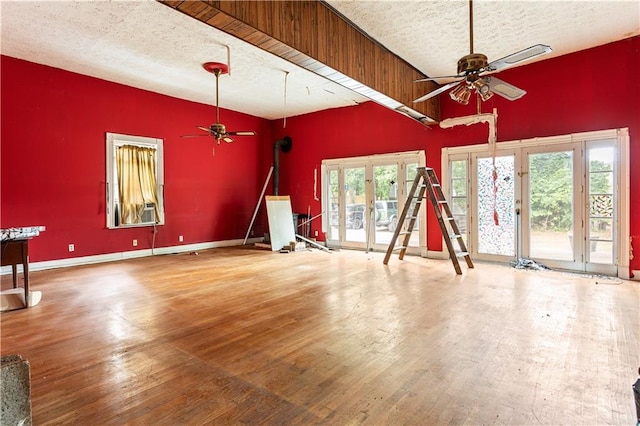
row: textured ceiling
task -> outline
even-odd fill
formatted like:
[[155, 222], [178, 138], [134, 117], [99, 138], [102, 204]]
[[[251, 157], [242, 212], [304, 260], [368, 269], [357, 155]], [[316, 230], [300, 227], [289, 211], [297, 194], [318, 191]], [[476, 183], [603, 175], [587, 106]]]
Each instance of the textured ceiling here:
[[[215, 104], [215, 77], [202, 68], [201, 63], [212, 61], [227, 63], [227, 50], [225, 45], [230, 47], [231, 74], [220, 76], [220, 107], [269, 119], [278, 118], [363, 102], [366, 98], [273, 55], [265, 52], [155, 1], [91, 1], [77, 2], [73, 1], [13, 2], [2, 1], [0, 12], [2, 21], [0, 50], [3, 54], [180, 98], [207, 104]], [[285, 105], [285, 75], [287, 86], [287, 97]]]
[[[640, 1], [577, 1], [571, 0], [537, 1], [475, 0], [473, 4], [473, 24], [474, 52], [485, 54], [491, 62], [535, 44], [544, 44], [552, 47], [553, 52], [538, 59], [542, 60], [619, 40], [640, 34]], [[458, 58], [470, 53], [469, 14], [469, 4], [466, 0], [404, 1], [326, 0], [328, 4], [350, 20], [371, 37], [430, 77], [455, 75]]]
[[[227, 62], [227, 45], [231, 50], [231, 74], [220, 78], [220, 107], [270, 119], [292, 116], [334, 107], [351, 105], [366, 100], [362, 96], [225, 34], [154, 1], [40, 1], [0, 1], [1, 33], [0, 50], [3, 54], [164, 94], [207, 104], [214, 103], [214, 77], [202, 69], [201, 64], [208, 61]], [[640, 1], [499, 1], [475, 0], [474, 5], [474, 51], [486, 54], [491, 61], [537, 43], [549, 44], [555, 50], [539, 60], [599, 45], [640, 34]], [[457, 60], [469, 52], [468, 3], [460, 0], [419, 1], [328, 0], [328, 4], [347, 17], [373, 38], [424, 73], [431, 76], [455, 74]], [[288, 72], [285, 103], [285, 71]], [[596, 66], [615, 66], [595, 62]]]

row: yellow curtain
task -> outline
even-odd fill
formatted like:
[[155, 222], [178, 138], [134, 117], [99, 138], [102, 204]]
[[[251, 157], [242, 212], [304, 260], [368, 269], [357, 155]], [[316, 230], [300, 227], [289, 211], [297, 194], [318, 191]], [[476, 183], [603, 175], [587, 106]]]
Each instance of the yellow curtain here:
[[119, 213], [120, 224], [131, 224], [140, 223], [144, 208], [146, 203], [153, 203], [155, 207], [156, 217], [159, 218], [159, 212], [157, 192], [156, 167], [156, 148], [128, 145], [117, 146], [116, 153], [116, 159], [118, 171], [119, 202], [120, 206]]

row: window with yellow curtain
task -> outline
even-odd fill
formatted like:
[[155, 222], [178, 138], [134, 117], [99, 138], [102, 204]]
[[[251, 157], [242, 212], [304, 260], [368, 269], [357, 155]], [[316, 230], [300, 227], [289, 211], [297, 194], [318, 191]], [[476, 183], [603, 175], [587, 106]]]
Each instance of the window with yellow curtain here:
[[164, 215], [162, 199], [163, 175], [162, 139], [107, 133], [107, 227], [112, 228], [164, 224]]
[[156, 169], [156, 149], [154, 148], [131, 145], [116, 146], [116, 162], [118, 178], [119, 206], [119, 224], [138, 224], [142, 222], [145, 207], [153, 205], [157, 218], [157, 192]]

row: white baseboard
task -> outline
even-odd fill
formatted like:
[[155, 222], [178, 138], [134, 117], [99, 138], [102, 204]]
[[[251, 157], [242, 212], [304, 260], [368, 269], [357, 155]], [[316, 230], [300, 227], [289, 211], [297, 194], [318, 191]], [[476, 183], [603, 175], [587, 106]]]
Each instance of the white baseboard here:
[[449, 255], [447, 251], [432, 251], [428, 250], [425, 257], [431, 259], [437, 259], [444, 260], [449, 259]]
[[[230, 240], [182, 245], [176, 246], [131, 251], [79, 257], [36, 262], [29, 262], [29, 272], [35, 271], [76, 266], [108, 262], [129, 259], [159, 255], [171, 254], [195, 251], [222, 247], [239, 246], [243, 244], [244, 239]], [[3, 266], [0, 270], [0, 275], [11, 274], [11, 266]], [[246, 243], [251, 244], [264, 240], [263, 238], [250, 238]], [[18, 272], [22, 273], [22, 265], [18, 265]]]

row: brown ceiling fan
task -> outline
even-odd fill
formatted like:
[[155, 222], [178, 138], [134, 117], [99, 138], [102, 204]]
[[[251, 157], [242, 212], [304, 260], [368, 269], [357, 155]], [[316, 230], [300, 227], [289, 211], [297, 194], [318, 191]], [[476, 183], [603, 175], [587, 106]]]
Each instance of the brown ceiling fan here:
[[470, 54], [464, 56], [458, 60], [456, 75], [426, 78], [414, 81], [418, 82], [448, 78], [458, 79], [445, 85], [413, 101], [415, 103], [422, 102], [448, 90], [454, 88], [449, 94], [452, 99], [464, 105], [468, 104], [472, 91], [475, 90], [479, 98], [478, 105], [480, 105], [480, 99], [486, 101], [496, 94], [512, 101], [521, 98], [527, 92], [492, 75], [503, 69], [529, 59], [551, 52], [551, 47], [541, 44], [537, 44], [489, 63], [486, 55], [473, 52], [473, 1], [469, 0], [469, 10]]
[[230, 143], [234, 141], [231, 136], [256, 136], [256, 131], [227, 131], [225, 125], [220, 122], [219, 115], [219, 101], [218, 80], [220, 75], [228, 73], [229, 69], [227, 64], [215, 62], [207, 62], [202, 65], [205, 70], [215, 75], [216, 83], [216, 122], [208, 127], [200, 126], [195, 126], [201, 130], [207, 132], [206, 134], [184, 135], [181, 137], [195, 137], [212, 136], [219, 145], [221, 140]]

